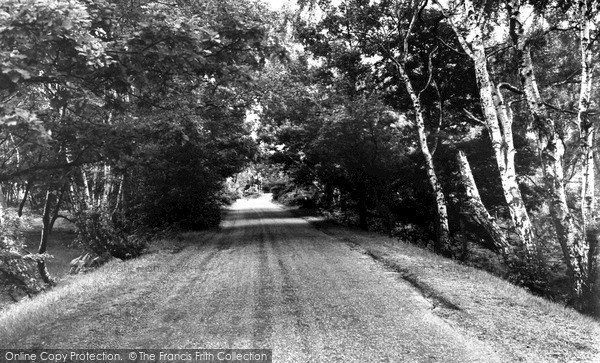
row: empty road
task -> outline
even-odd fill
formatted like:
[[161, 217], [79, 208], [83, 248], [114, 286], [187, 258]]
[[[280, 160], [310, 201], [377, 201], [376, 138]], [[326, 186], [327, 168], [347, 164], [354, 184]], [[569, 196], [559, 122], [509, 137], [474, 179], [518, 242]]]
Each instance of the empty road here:
[[499, 362], [493, 351], [482, 342], [456, 329], [432, 312], [432, 305], [411, 286], [367, 256], [353, 249], [345, 243], [326, 235], [272, 203], [266, 195], [257, 199], [237, 201], [230, 209], [218, 232], [204, 234], [181, 250], [163, 254], [155, 263], [132, 271], [130, 276], [93, 295], [59, 318], [11, 344], [21, 347], [92, 348], [96, 347], [127, 348], [272, 348], [275, 362]]

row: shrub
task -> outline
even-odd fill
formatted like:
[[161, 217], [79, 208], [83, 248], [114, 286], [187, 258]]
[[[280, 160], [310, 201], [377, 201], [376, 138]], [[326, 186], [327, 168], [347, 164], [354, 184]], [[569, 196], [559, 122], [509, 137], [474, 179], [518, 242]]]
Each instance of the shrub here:
[[506, 262], [508, 268], [508, 272], [506, 278], [513, 283], [527, 288], [533, 293], [537, 295], [553, 299], [556, 298], [551, 288], [552, 284], [551, 280], [553, 275], [551, 270], [545, 260], [538, 256], [531, 256], [522, 248], [516, 248], [509, 256]]
[[0, 292], [9, 294], [14, 300], [16, 296], [25, 294], [30, 296], [44, 289], [44, 285], [38, 280], [37, 265], [37, 261], [48, 257], [48, 255], [32, 254], [25, 250], [25, 247], [21, 233], [19, 232], [22, 228], [22, 221], [13, 213], [5, 210], [4, 220], [0, 227]]
[[273, 194], [273, 198], [283, 204], [291, 206], [299, 206], [303, 208], [314, 208], [317, 206], [318, 194], [316, 188], [309, 186], [305, 187], [286, 185], [285, 187]]
[[225, 183], [218, 195], [218, 199], [220, 204], [226, 205], [230, 205], [238, 199], [242, 197], [242, 194], [239, 190], [229, 183]]
[[76, 242], [85, 250], [91, 251], [99, 255], [103, 255], [108, 253], [112, 256], [122, 259], [130, 259], [139, 256], [147, 246], [148, 236], [144, 234], [128, 233], [127, 228], [116, 221], [108, 212], [101, 209], [93, 209], [79, 211], [75, 213], [75, 222], [77, 229], [77, 237]]

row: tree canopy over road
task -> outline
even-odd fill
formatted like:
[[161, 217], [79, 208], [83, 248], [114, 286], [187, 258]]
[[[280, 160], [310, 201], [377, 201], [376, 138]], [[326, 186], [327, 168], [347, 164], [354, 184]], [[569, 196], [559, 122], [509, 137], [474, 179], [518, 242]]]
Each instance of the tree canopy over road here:
[[[434, 1], [422, 0], [300, 0], [296, 8], [275, 12], [259, 1], [89, 0], [5, 0], [0, 7], [0, 277], [6, 290], [33, 294], [54, 283], [45, 266], [48, 237], [57, 219], [65, 217], [76, 225], [79, 245], [86, 250], [126, 259], [141, 255], [149, 238], [169, 229], [202, 229], [220, 224], [220, 208], [254, 187], [272, 192], [280, 202], [318, 209], [339, 222], [385, 233], [493, 271], [535, 293], [556, 299], [587, 313], [599, 313], [597, 176], [598, 70], [599, 0], [561, 1], [513, 0], [501, 3], [471, 0]], [[38, 251], [25, 250], [18, 233], [22, 213], [38, 215], [43, 223]]]

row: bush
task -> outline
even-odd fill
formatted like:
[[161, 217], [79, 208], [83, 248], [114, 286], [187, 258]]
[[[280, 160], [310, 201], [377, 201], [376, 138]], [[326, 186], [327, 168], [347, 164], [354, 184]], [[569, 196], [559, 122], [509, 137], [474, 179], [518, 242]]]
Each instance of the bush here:
[[431, 239], [434, 238], [428, 229], [419, 224], [411, 223], [396, 223], [394, 228], [392, 231], [392, 235], [402, 241], [408, 242], [424, 247], [430, 244]]
[[242, 193], [239, 190], [228, 183], [224, 183], [224, 185], [218, 196], [219, 203], [225, 205], [230, 205], [238, 199], [242, 197]]
[[358, 226], [359, 222], [359, 216], [355, 211], [351, 210], [342, 211], [340, 208], [334, 208], [323, 212], [323, 215], [328, 219], [338, 224], [346, 226]]
[[508, 269], [508, 273], [506, 277], [511, 283], [528, 288], [533, 294], [552, 299], [556, 298], [552, 288], [552, 280], [553, 273], [545, 261], [537, 256], [529, 256], [523, 248], [518, 248], [513, 251], [506, 262]]
[[273, 199], [278, 201], [283, 204], [291, 206], [299, 206], [303, 208], [313, 208], [317, 207], [318, 193], [315, 187], [302, 187], [290, 185], [286, 185], [280, 189], [276, 189], [276, 192], [273, 192]]
[[[282, 183], [274, 183], [270, 184], [269, 190], [272, 194], [274, 200], [279, 201], [282, 196], [288, 192], [296, 188], [294, 184], [288, 183], [280, 182]], [[267, 185], [266, 183], [263, 185]]]
[[31, 295], [41, 291], [46, 287], [38, 280], [39, 275], [37, 271], [37, 261], [48, 257], [48, 255], [32, 254], [26, 251], [21, 233], [19, 232], [22, 228], [22, 221], [13, 213], [5, 210], [4, 220], [0, 227], [0, 293], [5, 293], [16, 299], [15, 297], [24, 294], [31, 296]]
[[143, 234], [127, 233], [127, 228], [120, 226], [107, 212], [100, 209], [78, 211], [75, 215], [75, 222], [77, 229], [77, 237], [76, 242], [85, 250], [101, 255], [108, 253], [112, 256], [125, 260], [137, 257], [142, 254], [147, 245], [149, 237]]

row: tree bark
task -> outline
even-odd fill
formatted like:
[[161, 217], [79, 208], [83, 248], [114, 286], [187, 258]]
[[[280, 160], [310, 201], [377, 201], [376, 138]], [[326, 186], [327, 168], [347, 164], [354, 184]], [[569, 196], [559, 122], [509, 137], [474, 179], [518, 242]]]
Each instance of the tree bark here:
[[583, 220], [584, 230], [586, 229], [588, 222], [593, 220], [595, 214], [594, 185], [594, 152], [593, 145], [595, 130], [595, 126], [588, 115], [590, 104], [592, 76], [592, 49], [591, 51], [590, 29], [592, 26], [592, 19], [588, 16], [592, 9], [588, 9], [586, 2], [580, 2], [580, 31], [581, 51], [580, 55], [581, 67], [581, 72], [580, 89], [577, 120], [579, 126], [580, 140], [583, 162], [581, 179], [581, 211]]
[[434, 250], [438, 252], [442, 251], [450, 245], [450, 235], [446, 200], [434, 166], [433, 157], [427, 143], [427, 135], [425, 130], [424, 115], [419, 95], [417, 93], [413, 87], [410, 78], [406, 72], [404, 65], [398, 62], [396, 65], [398, 72], [404, 82], [406, 90], [412, 101], [415, 114], [415, 124], [417, 131], [418, 141], [421, 152], [425, 160], [425, 166], [429, 183], [434, 195], [437, 215], [437, 232]]
[[[51, 190], [49, 188], [46, 195], [42, 218], [42, 229], [40, 239], [40, 243], [38, 247], [38, 253], [43, 254], [47, 252], [47, 245], [49, 237], [50, 232], [51, 212], [52, 207], [51, 206], [55, 197]], [[47, 284], [53, 284], [53, 281], [48, 270], [44, 259], [41, 259], [37, 261], [38, 270], [43, 281]]]
[[[5, 218], [7, 207], [6, 199], [5, 199], [2, 187], [0, 183], [0, 225], [4, 225], [5, 223]], [[2, 238], [6, 238], [4, 235]]]
[[464, 196], [463, 207], [461, 211], [461, 218], [467, 220], [469, 224], [476, 224], [484, 234], [480, 235], [487, 243], [487, 247], [501, 254], [504, 258], [508, 257], [509, 249], [509, 245], [502, 231], [488, 211], [481, 200], [467, 157], [463, 151], [457, 152], [457, 158], [460, 175], [461, 186], [463, 187]]
[[429, 79], [424, 89], [419, 92], [415, 89], [409, 76], [406, 70], [406, 64], [408, 60], [409, 52], [409, 40], [419, 16], [419, 11], [426, 3], [426, 1], [420, 0], [411, 1], [412, 12], [410, 22], [405, 32], [398, 29], [398, 34], [402, 39], [403, 45], [402, 54], [399, 56], [384, 45], [380, 43], [379, 46], [388, 60], [392, 62], [396, 69], [398, 75], [403, 82], [406, 90], [411, 99], [415, 115], [415, 125], [417, 132], [417, 138], [421, 153], [425, 161], [425, 167], [429, 183], [433, 193], [436, 207], [436, 237], [434, 248], [435, 252], [443, 252], [450, 244], [450, 236], [446, 198], [445, 197], [434, 166], [433, 157], [427, 142], [427, 134], [425, 128], [425, 117], [419, 94], [428, 87], [431, 81], [432, 76], [431, 69], [429, 69]]
[[578, 113], [578, 120], [582, 156], [583, 160], [581, 174], [581, 205], [582, 227], [584, 235], [580, 243], [571, 247], [572, 254], [577, 263], [573, 272], [574, 276], [573, 286], [576, 308], [583, 311], [590, 311], [594, 309], [593, 293], [597, 277], [595, 272], [597, 263], [595, 253], [596, 240], [598, 232], [595, 228], [597, 214], [595, 206], [595, 183], [594, 144], [596, 126], [588, 115], [592, 88], [592, 49], [591, 30], [594, 26], [594, 18], [598, 11], [598, 1], [579, 1], [580, 31], [580, 48], [581, 74]]
[[[519, 238], [521, 244], [531, 256], [536, 251], [533, 233], [533, 228], [527, 211], [525, 207], [518, 183], [515, 166], [515, 157], [516, 151], [514, 146], [512, 128], [512, 115], [505, 103], [500, 89], [494, 85], [489, 74], [483, 34], [483, 24], [480, 11], [476, 9], [472, 0], [466, 0], [461, 3], [462, 9], [454, 9], [453, 13], [447, 17], [458, 38], [461, 45], [474, 62], [474, 67], [480, 95], [481, 108], [492, 144], [501, 181], [504, 196], [515, 231]], [[445, 9], [440, 1], [435, 2], [441, 9]]]
[[595, 264], [593, 250], [589, 244], [596, 238], [587, 238], [588, 221], [592, 221], [595, 216], [594, 191], [595, 175], [594, 155], [593, 151], [594, 129], [587, 117], [591, 87], [590, 79], [591, 55], [589, 48], [589, 22], [584, 21], [581, 32], [582, 44], [582, 69], [579, 104], [578, 121], [582, 151], [581, 201], [582, 233], [577, 228], [574, 216], [567, 204], [563, 165], [564, 145], [556, 129], [555, 123], [544, 106], [544, 102], [540, 94], [531, 57], [531, 49], [523, 25], [520, 0], [514, 0], [508, 3], [508, 9], [510, 20], [510, 35], [517, 52], [520, 79], [531, 116], [538, 133], [538, 147], [540, 151], [545, 183], [548, 190], [550, 212], [571, 282], [571, 288], [575, 307], [580, 310], [585, 310], [592, 291], [595, 276], [593, 272]]
[[26, 185], [23, 197], [19, 205], [18, 212], [18, 216], [21, 217], [23, 213], [23, 209], [27, 200], [32, 184], [32, 180], [28, 180], [26, 184]]
[[[53, 193], [51, 189], [47, 190], [46, 197], [42, 217], [42, 229], [40, 239], [40, 243], [38, 247], [38, 253], [43, 254], [47, 252], [47, 244], [55, 222], [58, 216], [65, 191], [67, 187], [66, 183], [59, 193], [58, 197]], [[43, 281], [48, 284], [53, 285], [54, 281], [51, 276], [43, 259], [37, 261], [38, 270]]]

